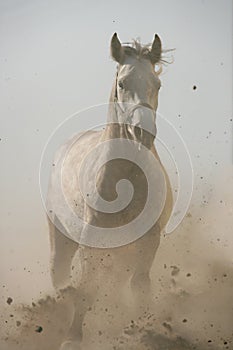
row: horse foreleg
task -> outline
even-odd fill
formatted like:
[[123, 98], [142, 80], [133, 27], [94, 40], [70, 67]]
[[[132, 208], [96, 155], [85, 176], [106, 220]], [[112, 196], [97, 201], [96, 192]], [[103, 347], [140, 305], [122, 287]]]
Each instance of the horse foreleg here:
[[61, 344], [60, 350], [77, 350], [81, 349], [81, 344], [83, 336], [83, 322], [86, 314], [88, 310], [90, 310], [95, 300], [97, 291], [99, 287], [99, 280], [98, 275], [96, 272], [96, 265], [88, 259], [87, 263], [81, 261], [82, 265], [82, 274], [81, 279], [77, 288], [73, 289], [73, 293], [72, 297], [74, 309], [73, 319], [65, 341]]
[[139, 305], [146, 300], [149, 306], [151, 299], [151, 285], [150, 272], [155, 256], [157, 250], [159, 246], [160, 240], [160, 227], [154, 227], [153, 229], [140, 239], [137, 242], [138, 248], [137, 261], [134, 267], [134, 272], [131, 279], [131, 288], [134, 295], [136, 299], [136, 301]]
[[70, 275], [71, 266], [72, 260], [78, 248], [78, 244], [67, 237], [57, 228], [56, 222], [53, 223], [49, 221], [50, 240], [51, 250], [51, 274], [52, 282], [55, 288], [58, 289], [64, 288], [65, 286], [69, 285]]

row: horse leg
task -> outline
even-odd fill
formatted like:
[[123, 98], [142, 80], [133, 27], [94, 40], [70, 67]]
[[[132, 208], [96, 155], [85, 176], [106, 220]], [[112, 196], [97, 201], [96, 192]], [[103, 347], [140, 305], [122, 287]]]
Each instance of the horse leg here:
[[131, 288], [137, 302], [139, 306], [146, 301], [149, 307], [151, 300], [151, 287], [150, 272], [155, 256], [157, 250], [160, 242], [160, 229], [158, 225], [149, 232], [144, 236], [136, 242], [138, 251], [136, 263], [134, 267], [134, 272], [131, 279]]
[[74, 313], [72, 323], [69, 330], [65, 341], [61, 344], [60, 350], [80, 350], [83, 336], [83, 330], [82, 328], [84, 319], [87, 311], [90, 310], [94, 302], [96, 296], [96, 292], [99, 287], [99, 282], [98, 275], [96, 272], [96, 266], [95, 259], [93, 262], [91, 257], [83, 259], [82, 253], [81, 251], [80, 255], [82, 270], [82, 275], [78, 287], [74, 289], [72, 299], [73, 299]]
[[51, 264], [50, 262], [51, 270], [51, 276], [53, 285], [56, 289], [60, 289], [65, 287], [65, 286], [69, 285], [70, 271], [72, 260], [77, 250], [79, 245], [64, 235], [58, 228], [58, 224], [61, 225], [56, 217], [54, 223], [49, 220], [50, 241], [51, 249]]
[[[95, 293], [89, 289], [89, 291], [83, 290], [83, 286], [79, 288], [77, 288], [75, 299], [77, 299], [73, 301], [74, 309], [74, 313], [72, 323], [69, 330], [65, 340], [62, 344], [60, 350], [77, 350], [81, 349], [81, 344], [83, 336], [83, 322], [86, 314], [88, 310], [90, 310], [95, 298]], [[91, 283], [89, 287], [91, 287]], [[93, 284], [92, 287], [93, 289]]]

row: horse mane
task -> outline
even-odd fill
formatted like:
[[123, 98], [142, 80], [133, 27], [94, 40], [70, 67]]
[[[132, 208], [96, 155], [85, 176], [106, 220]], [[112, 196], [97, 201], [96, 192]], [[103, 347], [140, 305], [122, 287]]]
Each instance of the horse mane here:
[[[149, 54], [152, 44], [153, 43], [145, 44], [141, 44], [140, 39], [133, 39], [133, 41], [124, 43], [123, 44], [122, 46], [125, 54], [128, 56], [134, 57], [140, 59], [151, 59], [149, 58]], [[169, 64], [173, 62], [173, 59], [171, 60], [164, 59], [164, 54], [168, 52], [175, 50], [173, 49], [165, 49], [167, 50], [162, 50], [162, 52], [160, 60], [155, 64], [158, 66], [158, 70], [155, 72], [159, 75], [162, 71], [162, 66], [165, 64]]]
[[150, 49], [151, 44], [146, 45], [142, 45], [138, 39], [137, 40], [133, 40], [132, 43], [125, 43], [127, 44], [131, 44], [131, 46], [123, 44], [124, 53], [129, 56], [135, 56], [139, 58], [148, 58], [148, 56]]

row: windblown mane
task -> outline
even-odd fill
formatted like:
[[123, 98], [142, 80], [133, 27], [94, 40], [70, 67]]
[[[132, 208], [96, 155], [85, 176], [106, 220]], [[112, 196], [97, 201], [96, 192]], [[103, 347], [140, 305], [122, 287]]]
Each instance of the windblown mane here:
[[[133, 43], [132, 41], [131, 46], [127, 45], [125, 47], [125, 45], [123, 46], [125, 54], [129, 56], [135, 56], [139, 58], [148, 58], [148, 55], [150, 51], [150, 48], [151, 44], [146, 45], [142, 45], [139, 40], [133, 40]], [[129, 44], [128, 42], [127, 44]]]
[[[149, 54], [152, 44], [153, 43], [151, 43], [144, 45], [141, 44], [139, 39], [135, 39], [131, 42], [127, 42], [123, 44], [124, 53], [129, 56], [138, 58], [139, 59], [143, 58], [145, 59], [149, 59]], [[169, 49], [165, 50], [162, 50], [162, 54], [160, 60], [155, 64], [158, 66], [158, 70], [155, 72], [159, 75], [162, 71], [162, 65], [172, 63], [173, 59], [164, 59], [164, 54], [168, 52], [175, 50], [173, 49]]]

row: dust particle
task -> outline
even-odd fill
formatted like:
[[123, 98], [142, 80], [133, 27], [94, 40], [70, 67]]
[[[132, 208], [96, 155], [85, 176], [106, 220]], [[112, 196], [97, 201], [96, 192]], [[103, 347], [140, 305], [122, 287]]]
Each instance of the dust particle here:
[[177, 266], [174, 265], [169, 267], [172, 269], [171, 274], [173, 276], [179, 275], [177, 274], [181, 271], [180, 270]]
[[37, 326], [35, 331], [38, 333], [41, 333], [43, 330], [44, 329], [40, 326]]
[[14, 300], [10, 297], [8, 297], [7, 302], [8, 305], [11, 305], [13, 301]]

